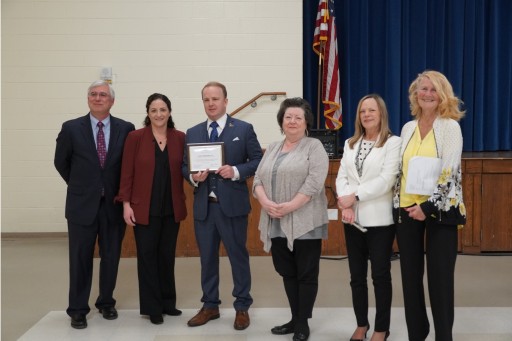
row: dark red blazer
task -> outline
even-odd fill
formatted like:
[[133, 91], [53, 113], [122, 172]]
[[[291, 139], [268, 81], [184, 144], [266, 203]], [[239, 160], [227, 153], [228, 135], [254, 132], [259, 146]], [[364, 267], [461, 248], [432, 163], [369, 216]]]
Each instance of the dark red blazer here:
[[[115, 200], [123, 202], [129, 201], [134, 212], [136, 223], [145, 225], [149, 225], [149, 212], [155, 164], [155, 140], [150, 126], [130, 132], [128, 135], [125, 142], [122, 162], [120, 188]], [[174, 214], [176, 222], [184, 220], [187, 214], [186, 205], [186, 199], [183, 187], [184, 181], [182, 175], [181, 168], [183, 160], [185, 137], [184, 133], [175, 129], [167, 128], [167, 146], [171, 178], [171, 190]]]

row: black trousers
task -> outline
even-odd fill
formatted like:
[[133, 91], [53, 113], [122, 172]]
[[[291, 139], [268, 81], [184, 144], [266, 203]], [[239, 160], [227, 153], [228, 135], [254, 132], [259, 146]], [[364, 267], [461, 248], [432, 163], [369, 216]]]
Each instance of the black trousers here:
[[389, 330], [390, 322], [392, 295], [391, 260], [392, 247], [396, 230], [395, 225], [374, 227], [367, 227], [368, 231], [364, 233], [351, 225], [347, 224], [344, 227], [351, 279], [350, 283], [352, 291], [352, 300], [358, 326], [363, 327], [369, 325], [368, 316], [368, 286], [367, 281], [368, 259], [370, 260], [371, 268], [371, 274], [373, 282], [376, 305], [375, 328], [375, 332], [384, 332]]
[[93, 259], [96, 239], [98, 242], [100, 260], [99, 279], [99, 294], [94, 305], [98, 308], [113, 307], [116, 303], [113, 294], [116, 285], [122, 242], [125, 233], [126, 225], [122, 219], [116, 222], [109, 221], [104, 200], [102, 198], [99, 208], [97, 217], [92, 224], [87, 226], [68, 222], [69, 258], [70, 281], [69, 296], [69, 305], [66, 311], [68, 315], [81, 314], [87, 314], [91, 311], [88, 303], [92, 284], [93, 270]]
[[179, 229], [179, 223], [174, 221], [174, 216], [166, 216], [162, 217], [150, 216], [149, 221], [149, 225], [136, 225], [134, 228], [134, 233], [137, 249], [137, 263], [139, 286], [140, 315], [155, 315], [162, 314], [163, 310], [171, 309], [176, 307], [175, 264], [175, 255], [177, 240]]
[[428, 218], [424, 221], [413, 220], [404, 212], [401, 216], [402, 223], [397, 224], [397, 239], [400, 252], [401, 273], [403, 288], [406, 321], [408, 330], [409, 340], [425, 340], [429, 333], [430, 327], [427, 315], [423, 279], [425, 266], [424, 245], [426, 246], [427, 280], [430, 300], [435, 330], [435, 341], [453, 341], [452, 332], [454, 317], [454, 275], [457, 252], [457, 226], [439, 224], [436, 220]]
[[295, 240], [293, 244], [293, 251], [290, 251], [287, 245], [287, 238], [272, 238], [271, 254], [275, 269], [283, 279], [284, 286], [290, 306], [292, 318], [296, 325], [307, 325], [307, 320], [312, 317], [312, 313], [318, 290], [319, 263], [320, 259], [322, 243], [322, 239], [299, 240]]

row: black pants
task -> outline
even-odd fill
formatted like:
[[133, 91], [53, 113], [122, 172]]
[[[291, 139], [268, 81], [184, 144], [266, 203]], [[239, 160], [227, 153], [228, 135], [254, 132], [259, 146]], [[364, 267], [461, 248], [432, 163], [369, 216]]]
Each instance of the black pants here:
[[104, 199], [101, 199], [97, 217], [91, 225], [81, 225], [68, 221], [69, 257], [70, 280], [69, 297], [69, 305], [66, 311], [68, 315], [81, 314], [87, 315], [90, 311], [88, 303], [92, 284], [93, 270], [93, 260], [96, 239], [98, 243], [100, 260], [99, 279], [99, 295], [95, 303], [96, 308], [114, 307], [116, 303], [113, 294], [116, 285], [122, 242], [125, 233], [126, 225], [123, 220], [113, 222], [109, 220]]
[[395, 225], [374, 227], [367, 227], [368, 231], [364, 233], [351, 225], [347, 224], [344, 227], [351, 279], [350, 283], [352, 291], [352, 300], [358, 326], [363, 327], [368, 325], [368, 286], [367, 281], [368, 259], [370, 259], [371, 267], [371, 274], [373, 282], [376, 305], [375, 328], [375, 332], [384, 332], [389, 330], [390, 322], [392, 295], [391, 262], [390, 258], [396, 230]]
[[293, 252], [288, 249], [286, 238], [272, 238], [272, 243], [271, 250], [273, 262], [275, 269], [283, 278], [284, 286], [290, 306], [292, 317], [296, 325], [304, 324], [307, 325], [307, 320], [312, 317], [312, 312], [318, 290], [319, 263], [320, 259], [322, 243], [322, 239], [299, 240], [295, 240], [293, 244]]
[[424, 245], [426, 246], [427, 279], [430, 301], [434, 323], [436, 341], [453, 341], [452, 332], [454, 317], [454, 275], [457, 252], [457, 226], [439, 224], [436, 220], [428, 218], [424, 221], [413, 220], [406, 213], [401, 215], [402, 222], [397, 225], [397, 239], [400, 252], [400, 259], [406, 321], [408, 330], [409, 340], [425, 340], [428, 336], [430, 327], [427, 315], [423, 282], [425, 264]]
[[134, 227], [134, 233], [137, 249], [137, 264], [139, 285], [140, 315], [155, 315], [162, 314], [163, 310], [171, 309], [176, 307], [176, 292], [174, 268], [175, 268], [175, 255], [178, 232], [179, 232], [179, 223], [174, 221], [174, 216], [168, 216], [162, 217], [150, 216], [149, 221], [149, 225], [138, 225]]

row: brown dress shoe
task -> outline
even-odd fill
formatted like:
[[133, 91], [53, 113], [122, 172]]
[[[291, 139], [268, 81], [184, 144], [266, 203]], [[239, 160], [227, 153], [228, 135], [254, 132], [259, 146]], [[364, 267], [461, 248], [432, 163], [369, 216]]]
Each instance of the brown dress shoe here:
[[187, 324], [191, 327], [200, 326], [205, 324], [209, 321], [211, 320], [218, 319], [220, 316], [218, 307], [216, 308], [206, 308], [202, 307], [199, 311], [193, 318], [189, 320]]
[[250, 324], [250, 319], [248, 311], [244, 311], [238, 310], [236, 312], [236, 317], [234, 323], [234, 329], [239, 330], [243, 330], [247, 328]]

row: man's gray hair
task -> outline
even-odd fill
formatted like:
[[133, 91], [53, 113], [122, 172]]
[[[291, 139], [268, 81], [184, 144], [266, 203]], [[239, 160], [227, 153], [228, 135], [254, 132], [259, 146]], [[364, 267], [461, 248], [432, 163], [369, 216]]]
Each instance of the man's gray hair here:
[[105, 85], [108, 86], [110, 94], [113, 99], [115, 99], [115, 93], [113, 88], [110, 83], [104, 80], [96, 80], [98, 81], [94, 81], [89, 87], [87, 93], [89, 94], [91, 90], [92, 89], [96, 87]]

